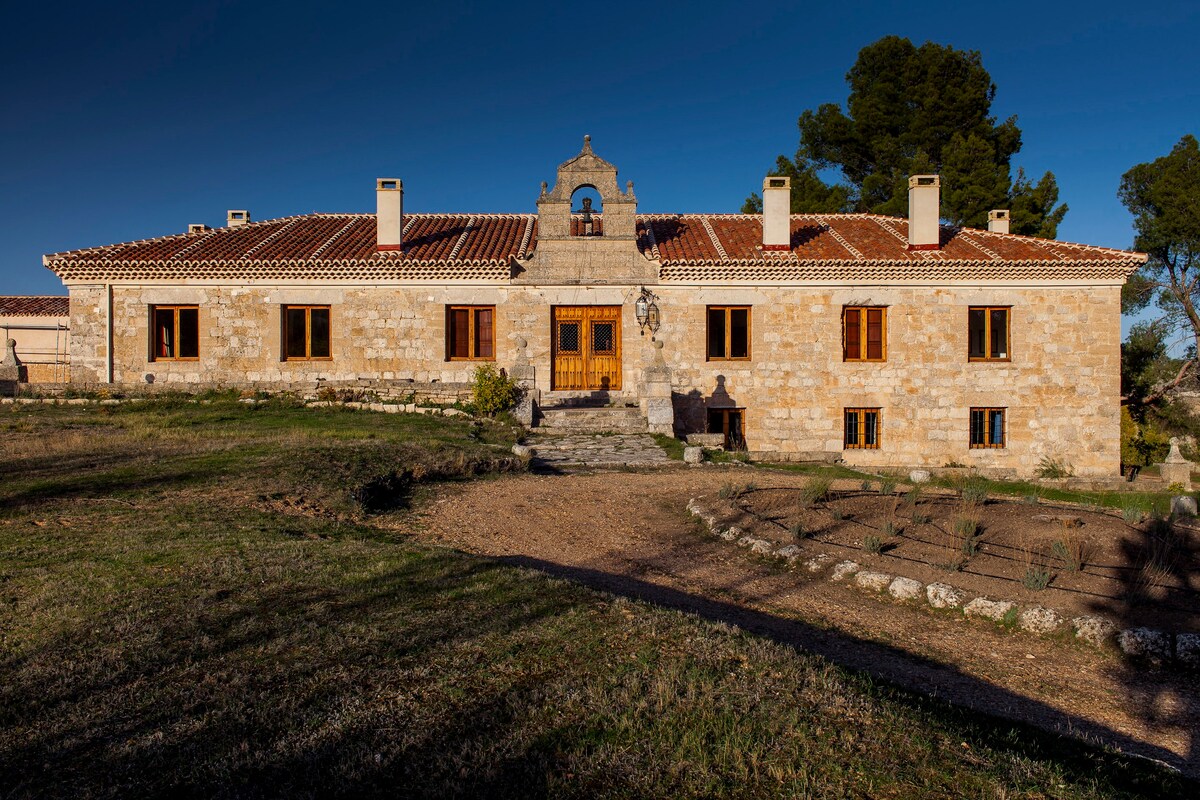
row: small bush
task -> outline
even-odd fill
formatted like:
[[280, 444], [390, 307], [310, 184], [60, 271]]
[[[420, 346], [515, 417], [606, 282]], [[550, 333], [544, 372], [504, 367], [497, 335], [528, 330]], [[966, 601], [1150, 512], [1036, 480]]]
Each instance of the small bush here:
[[897, 536], [900, 532], [900, 530], [894, 522], [889, 521], [884, 524], [882, 531], [885, 536], [891, 538]]
[[1132, 504], [1125, 504], [1121, 509], [1123, 520], [1127, 523], [1133, 525], [1141, 522], [1143, 515], [1143, 511], [1139, 506]]
[[883, 546], [883, 540], [879, 536], [868, 534], [863, 538], [863, 549], [868, 552], [873, 554], [877, 554], [881, 553]]
[[831, 510], [831, 515], [834, 521], [840, 522], [846, 519], [846, 513], [840, 509], [835, 508]]
[[886, 496], [890, 496], [894, 493], [897, 486], [897, 482], [895, 478], [889, 476], [880, 479], [878, 491], [880, 495]]
[[723, 500], [735, 501], [740, 498], [743, 492], [743, 488], [739, 485], [731, 483], [725, 483], [720, 488], [718, 492], [718, 497]]
[[829, 498], [832, 481], [828, 476], [819, 475], [810, 478], [800, 491], [800, 504], [802, 508], [807, 509], [818, 503], [823, 502]]
[[867, 480], [863, 480], [861, 483], [861, 491], [866, 492], [871, 491], [873, 485], [871, 481]]
[[1026, 569], [1022, 578], [1022, 583], [1025, 588], [1034, 591], [1040, 591], [1045, 589], [1049, 585], [1052, 576], [1049, 570], [1043, 567], [1030, 567]]
[[1039, 462], [1036, 474], [1039, 478], [1048, 479], [1061, 479], [1073, 476], [1073, 468], [1068, 462], [1048, 456], [1043, 456]]
[[913, 511], [911, 518], [911, 522], [915, 525], [929, 524], [933, 518], [927, 513], [919, 511]]
[[1039, 495], [1035, 493], [1032, 493], [1022, 496], [1022, 502], [1027, 505], [1031, 505], [1035, 506], [1039, 504], [1041, 499]]
[[972, 477], [962, 482], [959, 491], [960, 496], [962, 500], [968, 503], [983, 505], [987, 502], [989, 495], [989, 482], [985, 479], [978, 477]]
[[1063, 537], [1053, 542], [1051, 549], [1053, 555], [1062, 562], [1064, 569], [1070, 572], [1078, 572], [1084, 569], [1090, 555], [1090, 545], [1082, 536], [1064, 531]]
[[789, 533], [795, 541], [801, 541], [810, 537], [813, 532], [806, 529], [802, 522], [794, 522], [789, 528]]
[[514, 380], [491, 364], [485, 364], [477, 367], [474, 372], [472, 402], [476, 412], [490, 417], [515, 407], [520, 398], [521, 389]]
[[905, 495], [905, 502], [906, 504], [915, 508], [922, 498], [922, 489], [920, 485], [913, 485]]

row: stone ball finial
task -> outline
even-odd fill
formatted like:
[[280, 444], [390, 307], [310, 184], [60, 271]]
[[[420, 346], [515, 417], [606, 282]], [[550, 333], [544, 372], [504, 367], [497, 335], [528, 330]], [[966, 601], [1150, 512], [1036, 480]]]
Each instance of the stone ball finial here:
[[528, 343], [526, 339], [522, 337], [518, 337], [516, 343], [518, 348], [523, 348], [527, 347]]
[[584, 134], [584, 139], [585, 145], [590, 144], [590, 142], [591, 138], [589, 134]]
[[11, 338], [6, 340], [6, 348], [10, 350], [15, 349], [16, 344], [16, 340]]
[[1169, 453], [1164, 463], [1185, 463], [1186, 459], [1182, 455], [1179, 448], [1180, 442], [1179, 437], [1171, 437], [1169, 441], [1170, 447]]
[[663, 349], [664, 345], [663, 341], [659, 340], [653, 340], [653, 346], [657, 349]]

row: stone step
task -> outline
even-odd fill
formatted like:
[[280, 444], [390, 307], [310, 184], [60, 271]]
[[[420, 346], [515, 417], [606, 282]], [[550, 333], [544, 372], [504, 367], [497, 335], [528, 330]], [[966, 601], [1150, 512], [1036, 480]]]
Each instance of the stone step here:
[[638, 408], [543, 408], [541, 414], [540, 427], [550, 430], [568, 432], [591, 433], [645, 433], [648, 429], [647, 421]]

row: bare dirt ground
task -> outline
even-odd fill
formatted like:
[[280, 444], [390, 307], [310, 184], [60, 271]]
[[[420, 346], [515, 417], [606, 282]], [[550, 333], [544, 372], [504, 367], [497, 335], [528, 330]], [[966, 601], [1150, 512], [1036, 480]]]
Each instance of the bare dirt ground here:
[[844, 585], [784, 569], [703, 533], [684, 508], [691, 497], [716, 494], [725, 482], [753, 480], [760, 488], [802, 486], [803, 476], [717, 467], [690, 469], [680, 467], [649, 472], [514, 476], [450, 486], [403, 525], [421, 538], [571, 578], [596, 588], [717, 619], [824, 656], [841, 665], [967, 707], [1109, 745], [1170, 764], [1193, 776], [1200, 776], [1200, 690], [1193, 674], [1128, 666], [1115, 652], [1102, 652], [1068, 640], [1034, 636], [930, 609], [893, 604]]

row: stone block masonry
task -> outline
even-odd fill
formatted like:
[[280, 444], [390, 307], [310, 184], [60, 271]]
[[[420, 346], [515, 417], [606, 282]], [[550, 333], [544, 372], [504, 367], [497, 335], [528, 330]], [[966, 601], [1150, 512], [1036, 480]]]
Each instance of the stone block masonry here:
[[[540, 286], [495, 284], [419, 286], [71, 286], [72, 383], [101, 384], [107, 382], [109, 337], [112, 343], [112, 382], [127, 385], [207, 385], [308, 390], [318, 385], [346, 385], [467, 384], [478, 362], [446, 359], [446, 306], [495, 305], [495, 365], [511, 369], [523, 348], [538, 376], [552, 376], [551, 310], [554, 305], [621, 305], [622, 384], [629, 393], [646, 384], [646, 367], [662, 359], [670, 373], [675, 433], [704, 432], [709, 408], [742, 408], [746, 446], [759, 457], [821, 456], [866, 468], [961, 465], [1028, 476], [1046, 456], [1070, 464], [1077, 476], [1115, 476], [1119, 469], [1119, 286], [1111, 285], [1057, 287], [887, 286], [834, 287], [656, 286], [662, 318], [658, 352], [638, 329], [633, 310], [635, 286]], [[281, 315], [283, 305], [329, 305], [332, 359], [307, 361], [283, 359]], [[184, 303], [199, 308], [200, 354], [197, 361], [151, 359], [150, 308]], [[847, 362], [842, 359], [842, 308], [852, 306], [886, 306], [887, 361]], [[968, 307], [981, 305], [1010, 307], [1011, 359], [1003, 361], [968, 361]], [[706, 310], [713, 305], [750, 307], [750, 358], [718, 361], [707, 356]], [[847, 408], [879, 408], [879, 448], [843, 450], [843, 411]], [[970, 408], [1005, 408], [1005, 447], [994, 449], [969, 448]]]

